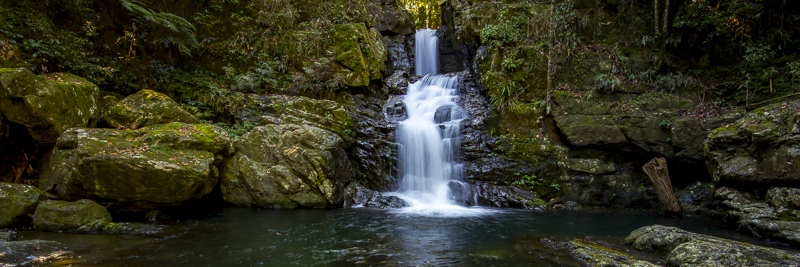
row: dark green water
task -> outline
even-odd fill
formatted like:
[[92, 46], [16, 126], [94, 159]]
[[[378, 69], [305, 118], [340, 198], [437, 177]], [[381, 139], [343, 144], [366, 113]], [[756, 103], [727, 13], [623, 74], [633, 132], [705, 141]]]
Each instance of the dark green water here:
[[426, 217], [387, 211], [363, 209], [311, 210], [259, 210], [244, 208], [228, 208], [223, 211], [201, 219], [180, 222], [170, 226], [169, 233], [156, 237], [67, 234], [32, 232], [19, 232], [21, 239], [45, 239], [74, 244], [88, 245], [88, 250], [80, 251], [74, 258], [51, 265], [96, 266], [546, 266], [548, 261], [521, 251], [518, 243], [520, 239], [541, 236], [570, 237], [585, 236], [617, 242], [638, 227], [655, 224], [669, 225], [696, 232], [749, 242], [754, 241], [734, 234], [726, 229], [718, 222], [702, 217], [689, 217], [678, 220], [633, 213], [542, 212], [510, 209], [494, 209], [492, 213], [480, 216], [453, 218]]

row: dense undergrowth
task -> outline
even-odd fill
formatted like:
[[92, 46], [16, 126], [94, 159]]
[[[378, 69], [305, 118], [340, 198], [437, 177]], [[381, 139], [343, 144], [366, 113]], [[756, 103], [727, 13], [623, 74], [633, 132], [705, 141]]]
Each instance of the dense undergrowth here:
[[524, 104], [542, 104], [547, 94], [557, 90], [606, 93], [622, 92], [627, 93], [661, 92], [688, 95], [700, 102], [710, 102], [725, 106], [751, 105], [797, 93], [800, 61], [798, 37], [800, 30], [798, 4], [788, 1], [712, 1], [672, 1], [665, 12], [664, 0], [659, 5], [659, 13], [654, 15], [654, 1], [551, 1], [517, 0], [487, 1], [453, 0], [453, 4], [460, 14], [461, 36], [480, 36], [480, 44], [486, 46], [486, 50], [477, 52], [484, 84], [495, 106], [514, 107]]

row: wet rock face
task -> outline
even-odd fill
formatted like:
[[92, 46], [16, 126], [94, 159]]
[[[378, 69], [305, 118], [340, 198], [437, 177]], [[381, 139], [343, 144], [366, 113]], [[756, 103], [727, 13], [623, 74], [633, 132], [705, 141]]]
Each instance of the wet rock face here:
[[624, 241], [640, 251], [653, 252], [663, 255], [667, 255], [667, 266], [800, 266], [800, 254], [788, 252], [777, 249], [757, 246], [741, 242], [688, 232], [677, 228], [658, 225], [641, 227], [633, 232]]
[[102, 206], [88, 199], [84, 199], [74, 202], [49, 200], [41, 203], [37, 209], [33, 218], [34, 228], [40, 231], [67, 232], [76, 231], [81, 227], [95, 221], [102, 221], [109, 222], [113, 221], [109, 212]]
[[221, 191], [226, 202], [242, 206], [255, 206], [272, 208], [325, 207], [337, 207], [343, 204], [344, 186], [352, 176], [352, 168], [344, 149], [344, 142], [338, 135], [323, 129], [307, 125], [286, 124], [259, 126], [235, 141], [237, 153], [231, 158], [226, 159], [221, 167]]
[[37, 76], [26, 69], [0, 69], [0, 114], [10, 121], [25, 126], [36, 141], [43, 144], [53, 144], [63, 132], [72, 127], [88, 127], [90, 122], [98, 118], [100, 110], [99, 103], [99, 90], [97, 86], [80, 77], [69, 74], [59, 73]]
[[505, 207], [535, 209], [544, 209], [544, 201], [538, 198], [537, 194], [513, 186], [497, 185], [479, 182], [475, 184], [475, 188], [474, 189], [478, 199], [478, 204], [482, 206]]
[[406, 9], [400, 6], [398, 1], [394, 0], [370, 0], [367, 7], [370, 14], [370, 21], [373, 26], [383, 34], [389, 35], [392, 34], [408, 35], [414, 33], [414, 18]]
[[54, 194], [62, 199], [76, 200], [85, 198], [113, 202], [111, 209], [126, 212], [147, 211], [158, 207], [179, 205], [190, 201], [199, 199], [213, 190], [219, 179], [218, 165], [222, 163], [222, 158], [233, 153], [233, 146], [226, 132], [216, 125], [172, 123], [163, 125], [155, 125], [136, 130], [93, 129], [73, 128], [64, 133], [59, 139], [51, 155], [44, 161], [39, 180], [40, 188], [54, 187]]
[[174, 101], [166, 95], [152, 90], [144, 89], [122, 100], [111, 106], [104, 116], [104, 120], [113, 128], [118, 128], [135, 129], [146, 126], [175, 122], [190, 123], [199, 123], [199, 120], [184, 110]]
[[355, 206], [359, 206], [372, 208], [387, 209], [400, 208], [408, 206], [406, 202], [398, 197], [394, 196], [384, 196], [376, 191], [367, 189], [357, 183], [350, 183], [345, 190], [345, 200], [344, 205], [350, 207]]
[[28, 215], [33, 213], [40, 202], [46, 200], [44, 193], [35, 187], [21, 184], [0, 183], [0, 208], [0, 228], [4, 228], [19, 225], [30, 222]]
[[787, 185], [800, 186], [800, 128], [798, 124], [800, 120], [800, 101], [789, 101], [768, 106], [749, 112], [732, 124], [717, 129], [710, 133], [706, 145], [705, 153], [707, 160], [707, 166], [713, 177], [714, 181], [725, 184], [766, 185], [778, 186]]
[[395, 35], [393, 36], [383, 36], [382, 39], [388, 52], [388, 56], [387, 73], [393, 73], [399, 71], [410, 73], [414, 73], [415, 59], [415, 40], [414, 35]]
[[[353, 179], [368, 189], [380, 191], [392, 191], [397, 184], [396, 178], [397, 170], [397, 148], [395, 130], [397, 126], [396, 121], [387, 120], [384, 109], [389, 103], [385, 105], [387, 96], [379, 94], [375, 94], [370, 96], [358, 95], [347, 97], [351, 104], [347, 108], [353, 119], [354, 132], [357, 140], [352, 148], [347, 151], [349, 157], [354, 167], [354, 175]], [[391, 107], [401, 107], [404, 105], [398, 104]]]
[[437, 30], [436, 35], [439, 41], [440, 73], [447, 73], [458, 72], [466, 70], [468, 65], [466, 58], [467, 58], [466, 47], [463, 48], [456, 35], [456, 30], [453, 21], [453, 10], [444, 0], [440, 16], [442, 19], [440, 28]]
[[394, 123], [400, 122], [406, 120], [408, 117], [408, 115], [405, 104], [403, 100], [403, 96], [393, 96], [387, 100], [387, 102], [383, 109], [383, 113], [385, 114], [387, 121]]

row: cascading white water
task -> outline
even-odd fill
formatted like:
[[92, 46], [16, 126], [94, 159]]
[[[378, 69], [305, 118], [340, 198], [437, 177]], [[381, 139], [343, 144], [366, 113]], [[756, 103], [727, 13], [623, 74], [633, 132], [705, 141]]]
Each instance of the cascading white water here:
[[439, 75], [435, 76], [427, 75], [418, 82], [409, 85], [407, 93], [404, 97], [408, 118], [400, 123], [397, 132], [397, 138], [399, 145], [399, 159], [401, 180], [400, 189], [415, 204], [446, 205], [452, 205], [449, 195], [448, 181], [457, 177], [461, 167], [456, 162], [455, 154], [460, 147], [460, 122], [465, 116], [464, 112], [459, 109], [454, 101], [457, 96], [457, 89], [458, 77]]
[[426, 29], [416, 32], [416, 74], [425, 77], [408, 86], [406, 95], [402, 97], [408, 118], [398, 124], [397, 139], [399, 146], [399, 162], [400, 192], [394, 194], [409, 203], [411, 207], [400, 210], [424, 215], [445, 216], [462, 216], [483, 213], [482, 211], [456, 205], [450, 194], [449, 182], [460, 178], [461, 166], [458, 161], [458, 153], [460, 149], [460, 123], [467, 115], [456, 103], [459, 79], [458, 75], [438, 75], [438, 43], [434, 34], [434, 30]]
[[416, 32], [415, 38], [416, 48], [415, 46], [416, 74], [417, 76], [432, 75], [438, 74], [439, 63], [438, 60], [438, 39], [435, 35], [436, 31], [432, 29], [422, 29]]

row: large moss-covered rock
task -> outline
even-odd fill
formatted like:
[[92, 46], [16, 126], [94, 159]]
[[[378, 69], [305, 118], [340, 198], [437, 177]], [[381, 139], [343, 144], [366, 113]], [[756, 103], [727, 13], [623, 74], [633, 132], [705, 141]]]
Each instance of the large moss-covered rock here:
[[229, 203], [245, 206], [257, 206], [274, 208], [321, 207], [341, 206], [343, 202], [343, 194], [344, 186], [352, 174], [352, 168], [343, 148], [344, 142], [339, 136], [321, 128], [305, 125], [286, 124], [259, 126], [235, 141], [237, 152], [232, 158], [226, 159], [222, 167], [222, 182], [221, 187], [224, 199]]
[[46, 200], [44, 193], [35, 187], [27, 185], [4, 183], [0, 183], [0, 208], [0, 228], [13, 226], [30, 221], [28, 215], [34, 212], [39, 202]]
[[64, 73], [56, 73], [40, 76], [36, 76], [27, 69], [21, 68], [19, 69], [0, 69], [0, 113], [10, 121], [26, 126], [32, 137], [41, 143], [54, 143], [63, 132], [72, 127], [87, 127], [92, 119], [96, 119], [99, 111], [98, 102], [99, 91], [97, 86], [80, 77]]
[[83, 199], [74, 202], [64, 201], [50, 200], [42, 202], [37, 208], [33, 217], [34, 229], [41, 231], [46, 231], [61, 232], [74, 231], [83, 226], [97, 220], [111, 222], [112, 218], [106, 208], [88, 199]]
[[248, 124], [256, 126], [274, 124], [304, 124], [324, 129], [333, 132], [345, 141], [347, 147], [353, 144], [355, 135], [353, 121], [350, 114], [344, 105], [333, 101], [321, 99], [314, 99], [306, 97], [294, 97], [278, 95], [264, 96], [253, 94], [243, 94], [235, 97], [240, 100], [231, 109], [237, 111], [232, 115], [240, 124]]
[[335, 61], [344, 67], [336, 73], [337, 78], [347, 86], [354, 87], [364, 87], [368, 86], [371, 80], [378, 80], [382, 78], [382, 73], [385, 69], [384, 65], [387, 60], [388, 54], [386, 49], [382, 41], [380, 32], [374, 28], [369, 29], [362, 23], [355, 23], [351, 24], [339, 24], [333, 26], [333, 47], [330, 49], [335, 56]]
[[54, 193], [62, 199], [73, 200], [86, 198], [113, 202], [112, 209], [124, 211], [144, 211], [163, 206], [178, 205], [189, 201], [198, 199], [207, 194], [217, 185], [219, 176], [217, 167], [222, 161], [223, 155], [231, 155], [234, 150], [231, 142], [224, 130], [215, 125], [172, 123], [163, 125], [155, 125], [136, 130], [91, 129], [73, 128], [63, 134], [59, 139], [53, 152], [44, 163], [40, 177], [40, 188], [55, 187]]
[[693, 233], [676, 228], [658, 225], [641, 227], [633, 232], [624, 241], [640, 251], [660, 253], [667, 256], [667, 266], [683, 266], [687, 267], [696, 266], [800, 266], [800, 254], [772, 248], [763, 247], [741, 242]]
[[104, 118], [109, 125], [115, 128], [126, 128], [133, 129], [158, 124], [163, 124], [172, 122], [195, 123], [199, 123], [198, 119], [179, 107], [179, 105], [166, 95], [149, 89], [144, 89], [118, 102], [114, 105], [105, 113]]
[[592, 241], [581, 239], [573, 239], [568, 244], [571, 254], [591, 266], [608, 266], [631, 267], [656, 267], [658, 265], [636, 258], [629, 254], [603, 245]]
[[734, 123], [718, 128], [709, 134], [706, 144], [705, 151], [708, 168], [716, 182], [727, 183], [739, 183], [764, 185], [768, 184], [783, 185], [787, 184], [800, 185], [800, 101], [796, 100], [771, 105], [749, 112]]

